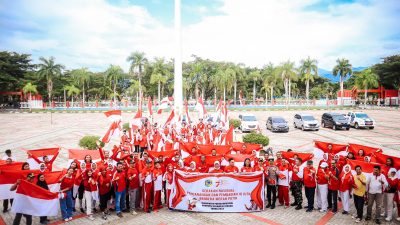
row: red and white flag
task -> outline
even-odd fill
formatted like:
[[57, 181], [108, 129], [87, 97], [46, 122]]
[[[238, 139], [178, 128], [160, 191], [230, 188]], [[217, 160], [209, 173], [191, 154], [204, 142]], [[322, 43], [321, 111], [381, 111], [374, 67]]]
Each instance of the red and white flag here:
[[204, 117], [207, 113], [206, 109], [204, 105], [203, 99], [202, 98], [198, 98], [198, 100], [196, 104], [194, 109], [199, 112], [199, 118], [204, 118]]
[[158, 108], [157, 113], [160, 114], [162, 113], [162, 110], [164, 110], [168, 108], [172, 105], [172, 102], [173, 98], [171, 97], [166, 97], [162, 99], [160, 103]]
[[104, 143], [109, 143], [110, 141], [113, 137], [118, 139], [119, 141], [120, 137], [122, 128], [121, 127], [121, 121], [116, 121], [112, 122], [109, 128], [101, 140]]
[[101, 159], [99, 151], [91, 150], [72, 149], [70, 149], [68, 150], [69, 156], [69, 165], [72, 161], [76, 160], [80, 162], [80, 163], [84, 162], [85, 156], [90, 155], [92, 159], [92, 162], [97, 162], [101, 161]]
[[[315, 158], [319, 159], [323, 159], [324, 158], [324, 154], [328, 154], [329, 157], [333, 157], [335, 155], [344, 156], [346, 157], [348, 153], [347, 150], [348, 145], [346, 144], [338, 144], [326, 142], [318, 141], [314, 141], [314, 151], [313, 153]], [[333, 148], [329, 149], [329, 147], [330, 146]]]
[[362, 172], [366, 175], [367, 179], [369, 176], [372, 176], [374, 167], [375, 165], [379, 165], [382, 169], [383, 167], [383, 165], [378, 163], [367, 162], [359, 160], [347, 160], [347, 162], [350, 166], [352, 171], [352, 174], [356, 174], [355, 167], [357, 166], [361, 166]]
[[111, 122], [120, 121], [122, 120], [121, 110], [113, 110], [105, 112], [104, 113], [106, 116]]
[[174, 111], [175, 110], [172, 110], [169, 117], [168, 118], [165, 123], [164, 126], [165, 127], [171, 123], [175, 116]]
[[59, 193], [55, 193], [51, 192], [25, 180], [21, 180], [21, 182], [18, 186], [14, 197], [14, 201], [12, 205], [11, 211], [15, 213], [20, 213], [35, 216], [57, 216], [59, 207]]
[[130, 122], [131, 129], [137, 129], [141, 127], [142, 125], [142, 111], [140, 107], [134, 117]]
[[53, 148], [46, 148], [30, 150], [28, 150], [26, 151], [32, 155], [33, 156], [28, 156], [27, 162], [29, 163], [30, 167], [30, 169], [39, 169], [40, 167], [40, 163], [39, 163], [33, 158], [36, 158], [41, 161], [43, 162], [43, 156], [47, 156], [50, 161], [54, 161], [53, 159], [55, 156], [56, 158], [59, 152], [60, 148], [61, 147], [57, 147]]
[[231, 126], [230, 127], [226, 134], [223, 138], [222, 142], [220, 142], [224, 145], [232, 145], [233, 141], [234, 137], [233, 139], [234, 131], [233, 133], [234, 129], [234, 128], [235, 127]]

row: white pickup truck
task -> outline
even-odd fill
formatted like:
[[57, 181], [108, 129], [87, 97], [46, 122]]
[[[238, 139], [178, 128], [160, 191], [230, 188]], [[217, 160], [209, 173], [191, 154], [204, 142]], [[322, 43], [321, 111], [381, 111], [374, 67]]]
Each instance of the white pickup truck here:
[[376, 122], [365, 113], [363, 112], [349, 112], [346, 117], [347, 118], [349, 119], [350, 126], [352, 126], [357, 129], [361, 128], [365, 128], [374, 129], [375, 123]]

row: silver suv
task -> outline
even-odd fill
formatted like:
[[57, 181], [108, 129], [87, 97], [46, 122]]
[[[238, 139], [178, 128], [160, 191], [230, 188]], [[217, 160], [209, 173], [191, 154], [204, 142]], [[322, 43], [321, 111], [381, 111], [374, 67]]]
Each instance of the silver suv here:
[[307, 114], [296, 114], [294, 117], [294, 123], [293, 123], [295, 128], [299, 128], [303, 130], [313, 130], [318, 131], [320, 127], [320, 125], [318, 121], [311, 115]]

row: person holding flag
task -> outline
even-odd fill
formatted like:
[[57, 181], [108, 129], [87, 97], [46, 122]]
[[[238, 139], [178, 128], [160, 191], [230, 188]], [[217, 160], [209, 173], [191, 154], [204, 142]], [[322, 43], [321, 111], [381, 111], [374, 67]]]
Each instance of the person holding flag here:
[[339, 175], [340, 177], [340, 172], [336, 165], [336, 160], [331, 160], [331, 167], [329, 168], [328, 175], [329, 175], [328, 182], [328, 209], [332, 209], [332, 213], [337, 213], [338, 206], [337, 202], [338, 198], [338, 191], [340, 186], [340, 182]]
[[302, 161], [302, 159], [300, 158], [296, 158], [295, 161], [295, 163], [292, 168], [292, 179], [291, 190], [295, 201], [290, 205], [292, 206], [296, 206], [296, 208], [294, 209], [298, 210], [302, 209], [302, 204], [303, 200], [302, 195], [302, 189], [303, 181], [302, 183], [303, 168], [301, 167]]
[[366, 188], [367, 186], [368, 200], [367, 213], [365, 221], [371, 220], [372, 208], [375, 202], [376, 206], [375, 223], [380, 224], [380, 219], [382, 207], [383, 195], [383, 190], [387, 188], [388, 187], [388, 183], [386, 178], [385, 175], [381, 174], [381, 168], [379, 165], [375, 165], [374, 167], [372, 176], [368, 177]]
[[317, 172], [316, 178], [317, 184], [317, 206], [320, 210], [320, 212], [326, 212], [327, 210], [328, 204], [327, 200], [328, 196], [328, 180], [329, 176], [328, 171], [328, 164], [325, 162], [323, 162]]
[[118, 217], [123, 217], [122, 212], [126, 207], [125, 202], [126, 196], [125, 198], [126, 190], [126, 174], [123, 168], [123, 163], [119, 162], [117, 164], [117, 169], [114, 174], [112, 180], [114, 184], [115, 192], [115, 209]]
[[74, 174], [74, 170], [73, 168], [69, 168], [64, 176], [59, 180], [60, 186], [60, 193], [66, 194], [65, 195], [65, 197], [60, 199], [60, 206], [63, 220], [66, 222], [72, 220], [72, 212], [73, 208], [72, 195], [72, 191], [75, 179], [76, 178], [72, 175]]
[[173, 185], [173, 173], [174, 169], [172, 165], [173, 164], [168, 164], [167, 167], [167, 169], [163, 176], [163, 181], [167, 182], [166, 183], [166, 204], [169, 209], [170, 207], [169, 200]]
[[314, 208], [314, 200], [316, 185], [316, 172], [313, 166], [313, 162], [312, 160], [308, 160], [307, 162], [307, 166], [303, 171], [303, 178], [305, 189], [305, 193], [307, 200], [308, 203], [306, 212], [312, 212]]
[[349, 201], [350, 197], [351, 190], [354, 185], [354, 179], [351, 173], [351, 168], [349, 164], [346, 164], [343, 168], [342, 174], [340, 176], [340, 186], [339, 190], [342, 202], [343, 208], [343, 212], [341, 213], [345, 215], [349, 213], [350, 203]]
[[[15, 217], [13, 221], [13, 225], [19, 225], [22, 218], [22, 216], [24, 216], [26, 220], [26, 225], [31, 225], [32, 223], [32, 215], [29, 215], [20, 213], [16, 213]], [[16, 183], [10, 187], [10, 191], [14, 191], [17, 190], [18, 187], [21, 182], [21, 181], [19, 178]], [[27, 181], [31, 183], [33, 183], [34, 179], [34, 175], [33, 173], [29, 173], [26, 178]]]

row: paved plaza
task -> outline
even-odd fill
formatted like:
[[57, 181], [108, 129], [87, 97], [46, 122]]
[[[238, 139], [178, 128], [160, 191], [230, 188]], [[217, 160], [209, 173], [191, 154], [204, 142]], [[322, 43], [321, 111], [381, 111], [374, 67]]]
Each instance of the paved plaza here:
[[[103, 113], [61, 113], [10, 113], [0, 114], [0, 150], [1, 156], [6, 149], [11, 149], [19, 162], [24, 160], [28, 157], [23, 149], [33, 149], [38, 148], [60, 146], [62, 150], [55, 163], [54, 168], [66, 167], [68, 157], [66, 149], [79, 148], [78, 143], [79, 139], [86, 135], [96, 135], [101, 136], [106, 130], [109, 122]], [[327, 128], [322, 128], [318, 131], [302, 131], [293, 127], [293, 116], [300, 111], [290, 110], [292, 111], [265, 111], [245, 112], [255, 114], [262, 128], [262, 132], [270, 138], [270, 146], [276, 151], [290, 148], [295, 151], [312, 152], [313, 148], [313, 140], [327, 141], [338, 143], [353, 143], [379, 147], [388, 155], [400, 156], [400, 110], [366, 110], [370, 117], [376, 120], [376, 126], [374, 130], [357, 129], [335, 131]], [[97, 214], [94, 221], [90, 221], [83, 215], [77, 215], [74, 220], [66, 224], [149, 224], [180, 224], [184, 225], [199, 224], [330, 224], [353, 224], [354, 220], [348, 215], [315, 212], [307, 213], [303, 210], [297, 211], [292, 207], [285, 209], [281, 206], [273, 210], [268, 209], [262, 212], [252, 213], [199, 213], [175, 212], [163, 209], [156, 213], [145, 213], [141, 212], [136, 215], [125, 214], [121, 219], [112, 214], [107, 221], [102, 220]], [[290, 133], [272, 133], [265, 129], [265, 122], [268, 116], [280, 115], [290, 122]], [[13, 215], [9, 213], [0, 213], [1, 218], [0, 223], [12, 224]], [[301, 111], [314, 115], [319, 121], [324, 110], [316, 110], [314, 111]], [[125, 123], [135, 114], [123, 112], [123, 119]], [[163, 113], [157, 120], [163, 123], [169, 113]], [[240, 112], [230, 112], [230, 118], [237, 118]], [[59, 218], [51, 218], [53, 224], [58, 224]], [[241, 133], [236, 134], [237, 140], [241, 140]], [[354, 213], [355, 209], [352, 204], [350, 214]], [[385, 224], [400, 224], [399, 221]], [[38, 224], [38, 217], [33, 221]], [[342, 110], [337, 112], [348, 113]], [[372, 221], [364, 224], [373, 224]], [[195, 113], [192, 118], [197, 118]]]

